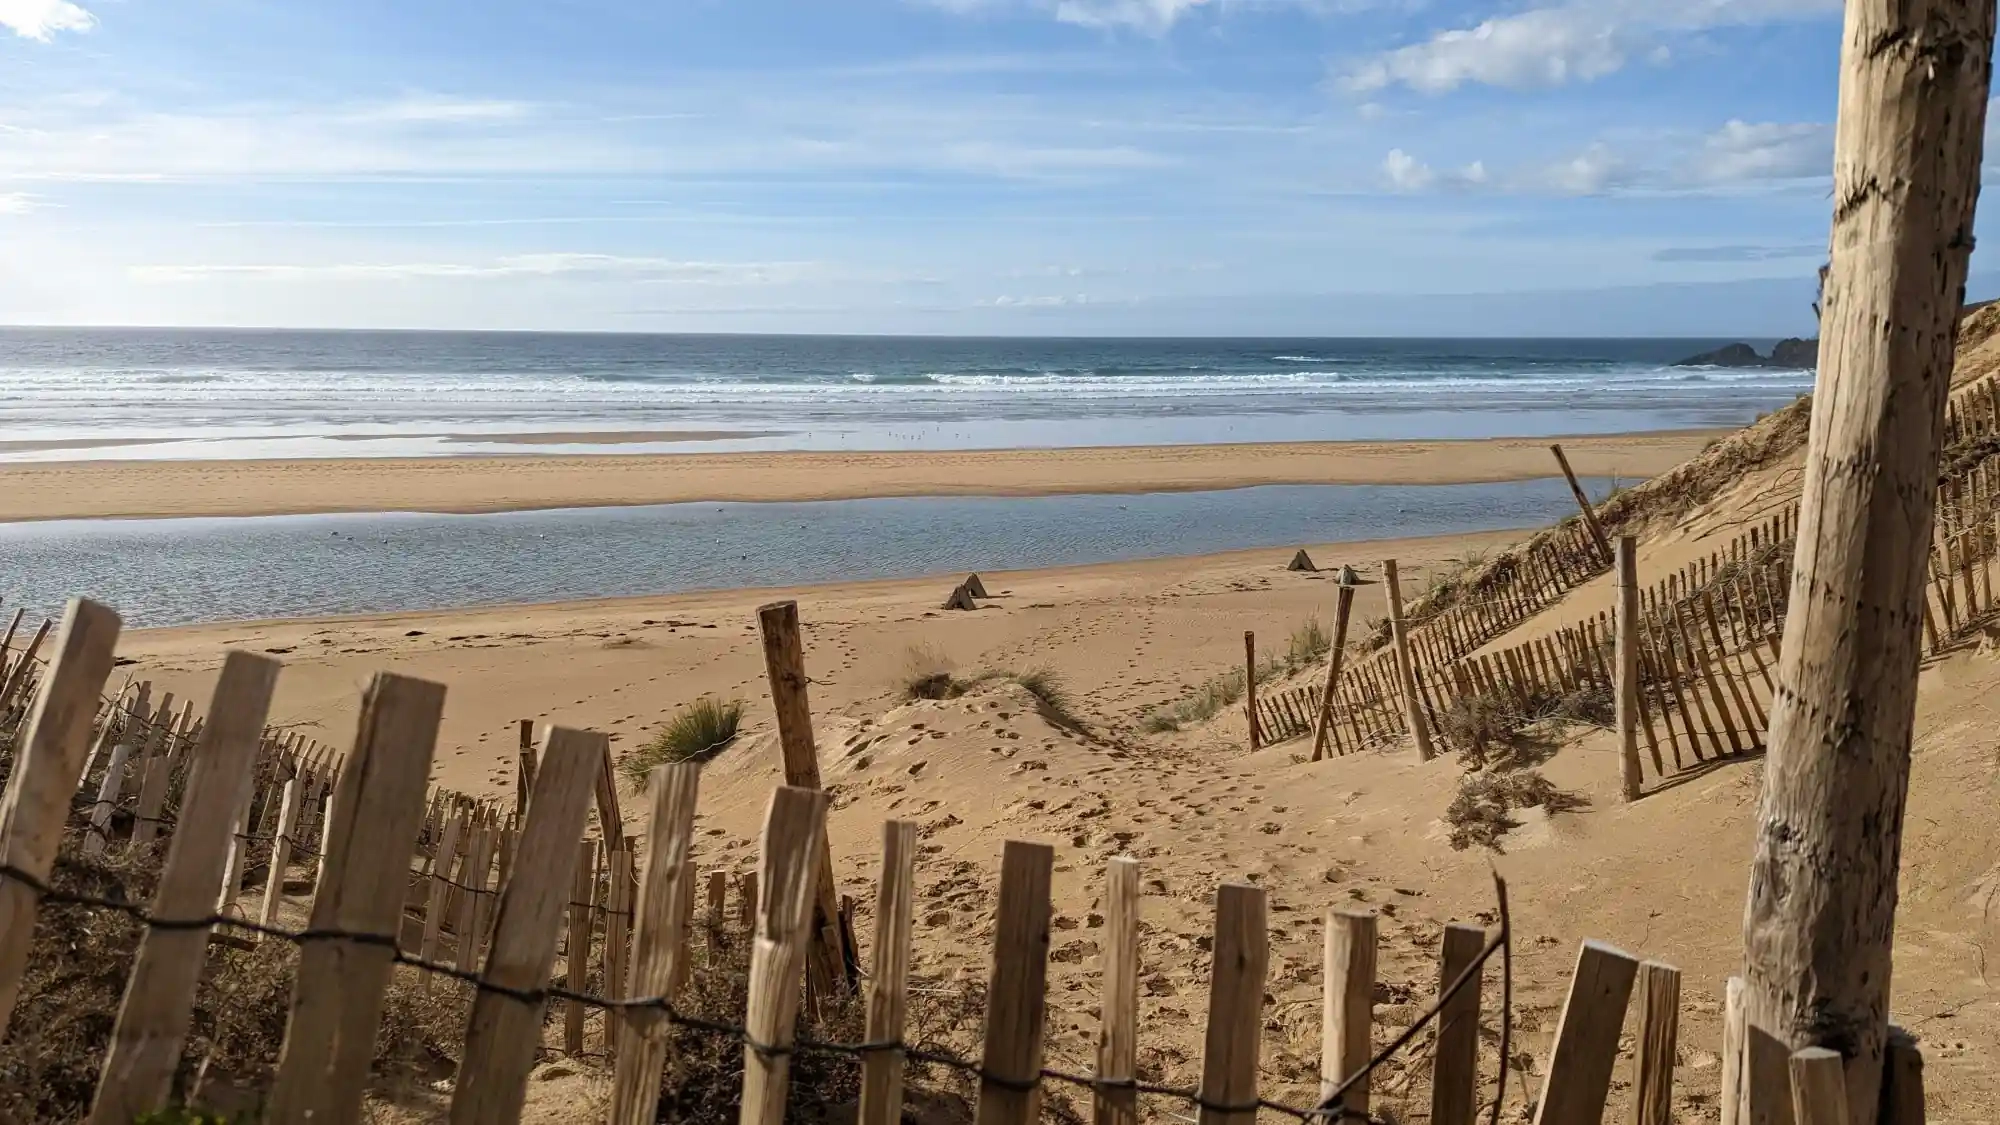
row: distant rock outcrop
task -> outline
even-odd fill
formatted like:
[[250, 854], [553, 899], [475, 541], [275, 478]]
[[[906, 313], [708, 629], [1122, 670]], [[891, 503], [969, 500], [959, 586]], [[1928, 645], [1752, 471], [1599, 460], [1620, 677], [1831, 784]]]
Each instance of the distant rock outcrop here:
[[1817, 366], [1818, 340], [1789, 338], [1777, 343], [1769, 356], [1764, 356], [1748, 343], [1735, 343], [1679, 361], [1675, 366], [1709, 366], [1747, 368], [1773, 368], [1809, 370]]

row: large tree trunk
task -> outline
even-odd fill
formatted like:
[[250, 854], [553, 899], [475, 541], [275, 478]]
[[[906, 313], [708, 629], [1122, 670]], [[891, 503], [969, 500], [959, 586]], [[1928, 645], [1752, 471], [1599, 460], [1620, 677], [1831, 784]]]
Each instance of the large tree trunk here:
[[1796, 559], [1744, 925], [1748, 1015], [1752, 1025], [1790, 1049], [1816, 1044], [1845, 1056], [1853, 1121], [1875, 1122], [1886, 1033], [1897, 878], [1918, 670], [1926, 562], [1954, 342], [1972, 238], [1995, 17], [1994, 0], [1849, 0], [1844, 31], [1834, 176], [1831, 263], [1825, 286], [1821, 348]]

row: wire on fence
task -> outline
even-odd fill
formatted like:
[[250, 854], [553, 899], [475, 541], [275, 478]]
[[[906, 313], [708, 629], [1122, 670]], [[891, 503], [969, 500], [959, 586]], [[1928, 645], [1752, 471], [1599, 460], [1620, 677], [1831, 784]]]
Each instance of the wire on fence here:
[[1023, 1081], [989, 1073], [981, 1064], [949, 1053], [892, 1040], [849, 1042], [801, 1036], [790, 1046], [761, 1043], [742, 1024], [682, 1013], [664, 995], [612, 1000], [552, 984], [538, 989], [515, 988], [488, 981], [480, 973], [407, 954], [393, 935], [328, 928], [287, 929], [220, 913], [185, 919], [158, 919], [136, 903], [64, 890], [14, 865], [0, 863], [0, 878], [28, 886], [43, 902], [111, 911], [128, 917], [151, 930], [183, 931], [227, 928], [300, 945], [316, 941], [346, 941], [388, 949], [394, 963], [458, 981], [479, 990], [533, 1006], [560, 999], [604, 1011], [658, 1011], [671, 1026], [733, 1039], [762, 1058], [775, 1059], [806, 1053], [859, 1057], [887, 1051], [900, 1052], [906, 1060], [943, 1067], [1004, 1089], [1025, 1093], [1048, 1081], [1094, 1091], [1131, 1090], [1141, 1095], [1171, 1098], [1205, 1111], [1228, 1114], [1267, 1110], [1307, 1124], [1339, 1119], [1377, 1121], [1368, 1115], [1347, 1109], [1340, 1103], [1345, 1092], [1395, 1056], [1440, 1015], [1451, 999], [1481, 977], [1485, 964], [1497, 952], [1501, 955], [1503, 988], [1501, 1062], [1491, 1125], [1497, 1125], [1500, 1105], [1504, 1100], [1511, 1035], [1511, 925], [1505, 881], [1494, 872], [1500, 927], [1479, 954], [1412, 1024], [1310, 1110], [1264, 1099], [1235, 1106], [1208, 1102], [1198, 1090], [1133, 1079], [1108, 1079], [1042, 1066], [1036, 1079]]

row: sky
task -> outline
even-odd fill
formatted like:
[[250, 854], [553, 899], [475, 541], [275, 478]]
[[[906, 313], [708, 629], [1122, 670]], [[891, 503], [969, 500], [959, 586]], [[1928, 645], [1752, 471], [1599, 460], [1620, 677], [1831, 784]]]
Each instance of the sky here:
[[1810, 335], [1815, 274], [1825, 255], [1841, 2], [1833, 0], [460, 0], [0, 0], [0, 323], [1077, 335]]

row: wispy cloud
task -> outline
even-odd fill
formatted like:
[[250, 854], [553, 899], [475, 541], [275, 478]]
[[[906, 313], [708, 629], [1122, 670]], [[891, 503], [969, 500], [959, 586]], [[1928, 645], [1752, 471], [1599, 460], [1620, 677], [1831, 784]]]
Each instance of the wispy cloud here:
[[90, 12], [64, 0], [0, 0], [0, 25], [21, 37], [44, 42], [50, 41], [57, 32], [84, 32], [95, 26], [97, 20]]
[[19, 215], [40, 209], [43, 205], [38, 196], [21, 192], [0, 192], [0, 215]]
[[1009, 11], [1043, 12], [1061, 23], [1115, 31], [1131, 31], [1154, 36], [1165, 35], [1184, 19], [1201, 9], [1219, 12], [1235, 9], [1290, 7], [1310, 11], [1334, 14], [1375, 6], [1373, 0], [911, 0], [916, 3], [962, 15], [986, 16]]
[[1475, 160], [1461, 168], [1441, 172], [1397, 147], [1388, 153], [1382, 165], [1383, 176], [1393, 190], [1408, 193], [1425, 191], [1433, 188], [1460, 189], [1478, 188], [1489, 183], [1489, 175], [1483, 161]]
[[1636, 58], [1669, 59], [1676, 41], [1712, 29], [1835, 16], [1842, 10], [1841, 0], [1577, 0], [1569, 4], [1537, 8], [1489, 18], [1471, 26], [1441, 30], [1427, 40], [1345, 65], [1340, 83], [1355, 93], [1370, 94], [1398, 85], [1423, 93], [1442, 94], [1470, 84], [1519, 89], [1589, 82], [1619, 71]]
[[134, 280], [154, 283], [199, 281], [223, 278], [250, 278], [280, 280], [312, 280], [317, 279], [383, 281], [427, 279], [485, 279], [564, 276], [613, 278], [641, 282], [704, 285], [763, 285], [796, 282], [813, 276], [822, 269], [812, 262], [709, 262], [585, 253], [543, 253], [505, 256], [483, 262], [139, 265], [127, 271]]
[[1830, 125], [1814, 123], [1750, 123], [1732, 119], [1705, 140], [1692, 172], [1693, 177], [1707, 183], [1728, 184], [1831, 176], [1833, 133]]
[[1661, 249], [1653, 253], [1652, 260], [1665, 263], [1737, 263], [1771, 261], [1823, 257], [1827, 251], [1824, 245], [1726, 245], [1671, 247]]

